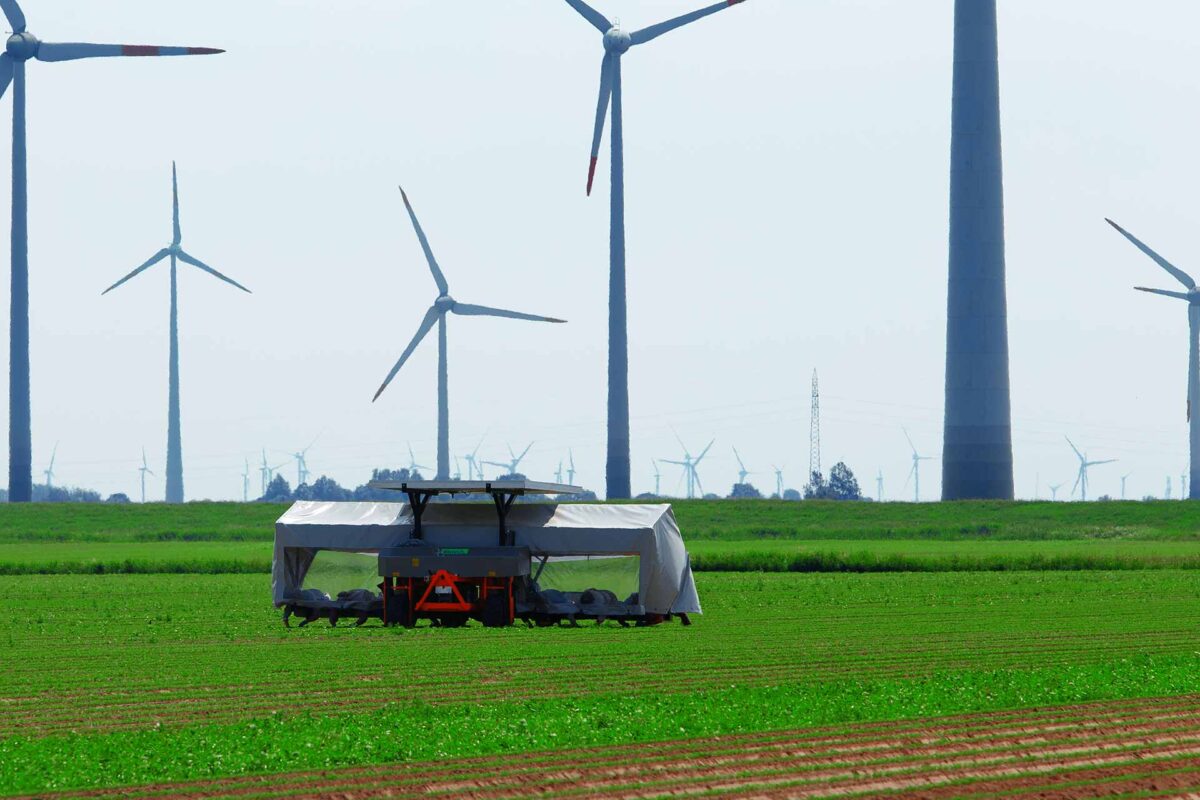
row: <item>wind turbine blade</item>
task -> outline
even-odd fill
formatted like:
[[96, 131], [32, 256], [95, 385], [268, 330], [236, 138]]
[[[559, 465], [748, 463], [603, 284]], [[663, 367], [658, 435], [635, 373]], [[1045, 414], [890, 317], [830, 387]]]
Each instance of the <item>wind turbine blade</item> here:
[[698, 464], [705, 456], [715, 442], [714, 438], [705, 449], [701, 453], [695, 460], [693, 463]]
[[177, 174], [176, 165], [173, 160], [172, 167], [173, 201], [173, 244], [177, 246], [181, 241], [180, 213]]
[[684, 466], [688, 466], [687, 462], [680, 461], [667, 459], [659, 459], [663, 463], [667, 463], [675, 465]]
[[906, 489], [913, 477], [916, 471], [917, 467], [915, 461], [909, 473], [904, 484], [903, 488]]
[[456, 302], [451, 309], [452, 313], [461, 315], [490, 316], [531, 321], [540, 321], [554, 323], [565, 323], [566, 321], [561, 319], [529, 314], [483, 306]]
[[440, 312], [435, 307], [431, 307], [427, 312], [420, 325], [416, 334], [399, 359], [389, 373], [376, 393], [372, 402], [378, 399], [423, 338], [432, 328], [440, 316]]
[[102, 292], [102, 296], [108, 293], [165, 258], [170, 254], [169, 250], [164, 248], [153, 256], [143, 264]]
[[1189, 289], [1194, 289], [1196, 285], [1195, 281], [1189, 275], [1173, 265], [1130, 233], [1111, 220], [1106, 218], [1107, 222], [1140, 250], [1148, 256]]
[[1087, 466], [1091, 467], [1094, 466], [1113, 463], [1117, 463], [1118, 459], [1110, 459], [1098, 461], [1088, 462]]
[[582, 0], [566, 0], [567, 3], [602, 33], [607, 33], [613, 26], [609, 20]]
[[902, 428], [907, 441], [910, 445], [910, 447], [915, 455], [917, 455], [917, 450], [911, 439], [911, 438], [907, 432], [906, 428]]
[[1143, 287], [1139, 286], [1134, 286], [1135, 290], [1164, 296], [1174, 298], [1190, 301], [1191, 297], [1187, 293]]
[[703, 498], [704, 493], [700, 477], [698, 473], [695, 468], [695, 464], [693, 464], [692, 471], [693, 479], [696, 485], [699, 490], [700, 496]]
[[613, 71], [617, 56], [607, 53], [602, 62], [601, 77], [593, 140], [590, 157], [587, 187], [587, 195], [590, 196], [596, 171], [603, 132], [611, 97], [613, 85]]
[[12, 27], [14, 33], [23, 33], [26, 29], [26, 19], [21, 9], [16, 0], [0, 0], [0, 7], [8, 21]]
[[516, 458], [516, 462], [518, 463], [523, 460], [535, 442], [531, 442], [525, 449], [520, 456], [521, 457]]
[[707, 7], [643, 29], [632, 33], [631, 37], [633, 45], [643, 44], [663, 34], [686, 25], [690, 23], [744, 1], [745, 0], [724, 0]]
[[1076, 482], [1073, 486], [1071, 491], [1071, 495], [1074, 495], [1079, 486], [1083, 476], [1083, 469], [1081, 466], [1081, 469], [1077, 476]]
[[36, 59], [45, 62], [58, 62], [91, 58], [120, 57], [186, 56], [219, 54], [225, 52], [221, 49], [200, 47], [154, 46], [111, 44], [73, 43], [59, 43], [41, 42], [37, 50]]
[[732, 449], [734, 453], [740, 469], [745, 470], [744, 464], [741, 459], [739, 453], [734, 446]]
[[1068, 437], [1064, 437], [1068, 442], [1068, 443], [1081, 461], [1085, 461], [1086, 460], [1081, 452], [1074, 445]]
[[210, 274], [217, 278], [230, 284], [248, 293], [252, 293], [251, 291], [239, 283], [201, 262], [194, 257], [181, 250], [177, 251], [177, 257], [181, 260]]
[[403, 200], [421, 246], [440, 294], [444, 295], [448, 294], [448, 284], [432, 252], [426, 236], [419, 222], [404, 190], [400, 187]]
[[3, 97], [12, 81], [14, 76], [14, 63], [12, 58], [5, 52], [0, 58], [0, 97]]

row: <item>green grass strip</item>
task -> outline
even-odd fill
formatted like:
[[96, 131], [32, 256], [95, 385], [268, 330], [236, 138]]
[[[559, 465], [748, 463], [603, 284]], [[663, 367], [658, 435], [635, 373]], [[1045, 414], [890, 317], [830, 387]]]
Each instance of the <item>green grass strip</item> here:
[[421, 761], [572, 747], [589, 747], [869, 721], [938, 717], [943, 715], [1141, 697], [1166, 696], [1193, 692], [1200, 681], [1200, 653], [1177, 656], [1143, 656], [1083, 666], [1058, 666], [1027, 670], [980, 670], [944, 672], [913, 680], [866, 679], [747, 688], [735, 687], [682, 694], [629, 694], [563, 699], [468, 703], [472, 686], [463, 684], [463, 704], [434, 707], [419, 701], [388, 703], [384, 696], [378, 711], [340, 715], [279, 715], [241, 723], [35, 739], [21, 736], [0, 741], [0, 785], [6, 793], [126, 786], [156, 781], [198, 780], [259, 773], [273, 773], [405, 761]]

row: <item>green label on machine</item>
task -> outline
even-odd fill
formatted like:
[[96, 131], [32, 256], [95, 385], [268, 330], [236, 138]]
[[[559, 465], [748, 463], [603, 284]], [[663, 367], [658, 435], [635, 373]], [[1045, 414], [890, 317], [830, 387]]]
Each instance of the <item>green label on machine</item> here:
[[452, 556], [469, 555], [469, 548], [441, 548], [438, 552], [440, 556]]

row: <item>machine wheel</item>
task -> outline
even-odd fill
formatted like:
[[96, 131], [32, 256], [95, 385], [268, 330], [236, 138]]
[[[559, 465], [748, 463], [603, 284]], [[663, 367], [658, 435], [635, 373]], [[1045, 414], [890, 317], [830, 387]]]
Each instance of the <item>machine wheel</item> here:
[[468, 620], [468, 615], [456, 613], [454, 614], [447, 614], [443, 615], [439, 618], [441, 627], [446, 628], [457, 628], [465, 626]]
[[485, 627], [494, 628], [505, 627], [512, 623], [508, 616], [508, 599], [505, 594], [494, 593], [487, 596], [482, 613], [482, 621]]
[[409, 600], [408, 590], [399, 590], [391, 593], [388, 605], [388, 619], [389, 625], [400, 625], [406, 628], [412, 628], [416, 622], [412, 617]]

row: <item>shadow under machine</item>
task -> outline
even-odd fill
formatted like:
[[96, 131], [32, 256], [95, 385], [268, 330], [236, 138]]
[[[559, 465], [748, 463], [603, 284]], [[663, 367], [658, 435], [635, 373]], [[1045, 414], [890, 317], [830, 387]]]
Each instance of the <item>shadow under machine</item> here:
[[[587, 619], [644, 625], [678, 618], [686, 625], [701, 610], [687, 552], [669, 504], [613, 505], [594, 503], [516, 502], [519, 497], [574, 495], [583, 491], [578, 487], [522, 480], [498, 481], [409, 481], [372, 483], [371, 488], [396, 492], [408, 502], [297, 502], [277, 521], [273, 565], [273, 597], [287, 624], [294, 616], [304, 625], [319, 619], [354, 619], [358, 625], [377, 618], [385, 625], [413, 626], [421, 619], [443, 627], [456, 627], [475, 619], [492, 628], [510, 625], [516, 620], [541, 626]], [[439, 502], [442, 496], [463, 496], [459, 502]]]

